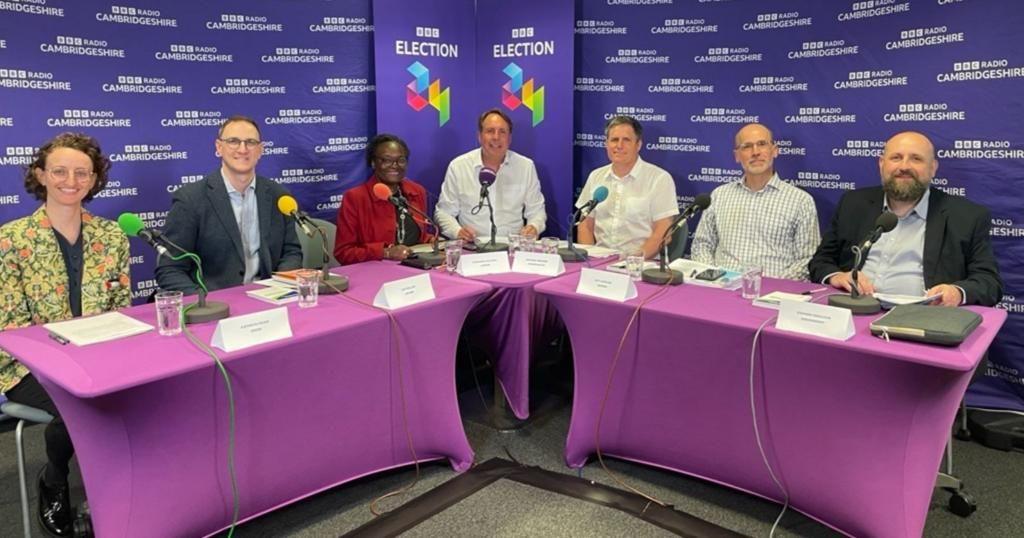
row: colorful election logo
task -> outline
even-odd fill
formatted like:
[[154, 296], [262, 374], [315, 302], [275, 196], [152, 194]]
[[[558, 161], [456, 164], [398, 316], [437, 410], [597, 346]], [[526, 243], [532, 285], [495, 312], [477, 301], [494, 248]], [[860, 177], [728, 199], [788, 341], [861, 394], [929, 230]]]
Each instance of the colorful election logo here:
[[[428, 104], [439, 112], [439, 126], [444, 126], [450, 119], [450, 88], [441, 89], [440, 80], [436, 79], [432, 83], [429, 79], [429, 70], [417, 60], [407, 67], [407, 71], [416, 78], [407, 85], [407, 104], [417, 112], [425, 108]], [[427, 98], [422, 97], [423, 90], [428, 90]]]
[[507, 65], [502, 71], [511, 79], [502, 86], [502, 103], [510, 110], [515, 110], [521, 105], [525, 105], [532, 113], [532, 125], [536, 126], [544, 120], [545, 114], [544, 104], [545, 98], [545, 90], [543, 86], [534, 89], [534, 78], [523, 82], [523, 70], [513, 62]]

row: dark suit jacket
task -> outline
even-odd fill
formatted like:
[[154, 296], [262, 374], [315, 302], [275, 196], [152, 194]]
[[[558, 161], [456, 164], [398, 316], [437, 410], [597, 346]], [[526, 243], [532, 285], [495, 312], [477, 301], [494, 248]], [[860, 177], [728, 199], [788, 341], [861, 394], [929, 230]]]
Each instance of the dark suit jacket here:
[[[199, 182], [179, 188], [173, 195], [172, 204], [164, 228], [164, 235], [185, 250], [198, 254], [202, 261], [203, 277], [208, 289], [213, 290], [239, 285], [243, 282], [245, 268], [241, 236], [219, 168]], [[264, 177], [256, 176], [255, 185], [260, 232], [259, 266], [256, 278], [268, 278], [273, 271], [289, 270], [301, 267], [302, 253], [293, 222], [277, 210], [277, 198], [290, 193], [285, 188]], [[155, 272], [160, 288], [195, 293], [200, 289], [194, 279], [194, 265], [190, 260], [172, 261], [163, 256]]]
[[[1002, 286], [989, 235], [990, 215], [988, 210], [963, 198], [951, 196], [936, 188], [931, 187], [923, 253], [924, 281], [928, 288], [940, 284], [951, 284], [964, 288], [967, 304], [994, 305], [1001, 299]], [[854, 259], [850, 247], [863, 241], [870, 232], [877, 217], [881, 214], [884, 200], [884, 190], [881, 186], [860, 189], [844, 194], [833, 216], [830, 228], [809, 264], [811, 281], [821, 282], [829, 273], [851, 271]]]

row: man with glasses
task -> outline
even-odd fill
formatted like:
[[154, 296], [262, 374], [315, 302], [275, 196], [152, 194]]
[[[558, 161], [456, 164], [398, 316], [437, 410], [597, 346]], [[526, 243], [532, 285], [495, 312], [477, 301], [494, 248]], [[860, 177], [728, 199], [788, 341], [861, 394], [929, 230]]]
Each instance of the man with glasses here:
[[734, 158], [744, 171], [743, 178], [718, 187], [711, 192], [712, 203], [702, 216], [692, 241], [691, 258], [696, 261], [732, 270], [741, 271], [751, 267], [760, 267], [766, 276], [804, 281], [808, 276], [807, 264], [820, 242], [820, 234], [815, 203], [808, 193], [781, 180], [774, 169], [774, 161], [779, 152], [770, 130], [762, 124], [750, 124], [741, 128], [735, 136]]
[[[221, 159], [221, 167], [198, 182], [185, 186], [175, 191], [164, 229], [165, 236], [183, 249], [198, 254], [203, 263], [203, 278], [208, 289], [213, 290], [251, 282], [255, 279], [271, 277], [272, 272], [300, 268], [302, 261], [302, 254], [293, 223], [276, 209], [277, 200], [289, 191], [270, 179], [256, 175], [255, 168], [262, 152], [259, 127], [253, 119], [243, 116], [232, 116], [221, 124], [215, 144], [216, 153]], [[192, 277], [195, 272], [192, 261], [187, 260], [173, 261], [165, 257], [161, 259], [155, 273], [159, 286], [164, 289], [196, 293], [199, 287]]]

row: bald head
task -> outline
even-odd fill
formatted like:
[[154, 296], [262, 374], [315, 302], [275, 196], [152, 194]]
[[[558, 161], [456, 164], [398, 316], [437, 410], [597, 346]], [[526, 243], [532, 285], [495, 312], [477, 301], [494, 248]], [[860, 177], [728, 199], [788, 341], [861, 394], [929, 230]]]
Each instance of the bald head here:
[[754, 188], [761, 188], [774, 174], [774, 160], [778, 155], [778, 149], [775, 145], [772, 132], [762, 124], [747, 124], [739, 130], [735, 136], [734, 155], [736, 161], [744, 170], [746, 186]]
[[904, 131], [896, 134], [887, 141], [879, 161], [880, 173], [884, 190], [891, 200], [905, 202], [917, 202], [927, 190], [938, 168], [934, 146], [926, 135], [913, 131]]

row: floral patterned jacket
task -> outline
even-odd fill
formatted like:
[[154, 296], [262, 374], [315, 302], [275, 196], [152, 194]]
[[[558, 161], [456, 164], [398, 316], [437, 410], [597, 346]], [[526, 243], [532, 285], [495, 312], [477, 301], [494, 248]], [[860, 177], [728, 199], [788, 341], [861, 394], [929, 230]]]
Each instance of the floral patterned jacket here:
[[[62, 255], [43, 205], [30, 215], [10, 222], [0, 227], [0, 331], [68, 319], [72, 317], [68, 296], [68, 278]], [[82, 211], [83, 266], [81, 304], [83, 317], [128, 306], [131, 298], [129, 267], [130, 252], [127, 238], [115, 222]], [[0, 392], [5, 392], [17, 384], [29, 371], [5, 351], [0, 350]]]

